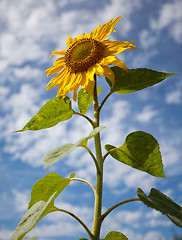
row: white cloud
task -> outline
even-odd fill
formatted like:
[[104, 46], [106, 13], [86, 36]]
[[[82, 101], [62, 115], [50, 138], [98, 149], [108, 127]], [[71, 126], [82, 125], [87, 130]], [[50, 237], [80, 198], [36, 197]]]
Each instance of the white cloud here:
[[67, 222], [63, 221], [65, 222], [59, 222], [55, 224], [43, 224], [40, 226], [39, 227], [35, 227], [27, 236], [31, 236], [32, 237], [37, 236], [39, 239], [39, 237], [46, 238], [46, 239], [50, 237], [50, 238], [54, 237], [63, 236], [70, 236], [74, 237], [74, 236], [79, 234], [83, 232], [83, 228], [80, 225], [76, 224], [70, 222], [72, 221]]
[[4, 62], [6, 59], [6, 68], [10, 65], [20, 65], [26, 62], [27, 61], [39, 61], [40, 63], [45, 62], [45, 59], [47, 59], [47, 55], [45, 50], [41, 49], [40, 47], [33, 39], [29, 38], [25, 38], [21, 37], [20, 40], [18, 36], [15, 37], [13, 33], [4, 33], [1, 39], [2, 54], [1, 56]]
[[147, 49], [153, 47], [156, 43], [158, 39], [157, 35], [153, 33], [149, 30], [147, 29], [143, 29], [145, 30], [142, 30], [139, 36], [140, 42], [140, 43], [144, 49]]
[[135, 56], [132, 62], [133, 67], [136, 68], [143, 67], [145, 66], [146, 68], [146, 65], [150, 62], [148, 61], [152, 59], [151, 58], [155, 57], [158, 53], [158, 50], [157, 49], [153, 49], [150, 51], [139, 51], [141, 52], [136, 55]]
[[156, 209], [151, 209], [146, 213], [145, 217], [146, 217], [145, 225], [153, 228], [154, 227], [165, 226], [167, 227], [172, 225], [172, 223], [168, 218], [163, 215], [158, 211], [154, 210]]
[[160, 146], [163, 157], [164, 167], [165, 170], [166, 168], [167, 176], [169, 176], [181, 174], [181, 166], [180, 168], [181, 161], [181, 157], [182, 155], [180, 147], [181, 146], [182, 138], [181, 129], [178, 129], [178, 131], [174, 131], [167, 137], [164, 136], [159, 142], [160, 142]]
[[143, 239], [145, 240], [149, 240], [158, 239], [164, 240], [164, 238], [160, 235], [162, 234], [157, 231], [151, 231], [149, 232], [145, 235]]
[[152, 121], [154, 117], [158, 115], [158, 111], [153, 109], [154, 108], [150, 105], [146, 105], [148, 106], [144, 106], [144, 107], [141, 112], [142, 113], [138, 113], [135, 118], [136, 118], [136, 120], [142, 123], [147, 123], [151, 121], [151, 119]]
[[166, 102], [169, 104], [178, 104], [182, 102], [182, 93], [181, 89], [178, 89], [174, 90], [170, 92], [166, 95]]
[[0, 236], [2, 240], [9, 240], [13, 233], [14, 232], [10, 230], [5, 228], [1, 228], [3, 229], [0, 229]]
[[182, 41], [182, 14], [181, 10], [182, 8], [182, 4], [181, 0], [173, 0], [175, 1], [165, 3], [162, 7], [159, 13], [158, 19], [156, 19], [152, 18], [150, 24], [152, 29], [158, 31], [167, 28], [169, 29], [169, 34], [173, 37], [176, 42], [181, 43]]
[[27, 211], [29, 199], [30, 196], [29, 195], [27, 192], [23, 192], [16, 190], [18, 189], [13, 189], [12, 192], [14, 196], [14, 200], [15, 208], [17, 212], [23, 212]]
[[[15, 76], [16, 80], [21, 79], [21, 82], [23, 78], [23, 83], [26, 83], [24, 82], [28, 80], [31, 81], [29, 80], [33, 81], [31, 80], [36, 79], [39, 81], [41, 76], [44, 74], [43, 73], [39, 68], [35, 68], [29, 65], [28, 65], [23, 68], [14, 68], [13, 74], [14, 72], [14, 78]], [[40, 82], [41, 84], [41, 81]]]
[[[177, 43], [182, 43], [182, 20], [180, 22], [179, 20], [176, 24], [175, 22], [175, 25], [171, 28], [171, 32], [170, 32], [172, 37], [174, 37], [174, 39], [175, 39]], [[182, 18], [181, 16], [181, 20]]]
[[120, 145], [124, 139], [127, 131], [126, 126], [123, 129], [122, 125], [124, 125], [124, 123], [130, 115], [131, 111], [131, 107], [129, 102], [121, 100], [117, 100], [119, 101], [111, 102], [106, 106], [105, 107], [105, 111], [109, 113], [105, 117], [102, 122], [102, 125], [108, 127], [102, 132], [103, 138], [103, 144], [107, 144], [109, 143], [115, 145], [113, 144], [118, 144]]
[[[142, 240], [140, 239], [148, 240], [159, 239], [164, 240], [164, 239], [159, 231], [155, 231], [150, 228], [149, 229], [147, 233], [143, 234], [142, 234], [140, 230], [141, 228], [141, 219], [142, 217], [145, 222], [146, 220], [145, 218], [144, 220], [145, 213], [140, 211], [121, 211], [114, 214], [113, 213], [111, 217], [110, 214], [104, 221], [103, 225], [102, 234], [103, 238], [109, 231], [119, 231], [129, 238], [127, 239], [136, 240]], [[133, 214], [133, 219], [132, 216], [132, 212]]]
[[5, 87], [6, 86], [1, 86], [0, 89], [0, 98], [1, 102], [6, 98], [10, 90], [7, 86]]
[[116, 28], [119, 33], [125, 36], [126, 36], [128, 32], [132, 29], [133, 25], [131, 21], [130, 22], [130, 17], [132, 14], [132, 13], [141, 8], [141, 2], [140, 0], [136, 1], [118, 0], [113, 0], [108, 3], [107, 3], [102, 11], [98, 11], [99, 20], [100, 19], [105, 22], [114, 17], [123, 16], [125, 17], [123, 18], [122, 18], [120, 23], [118, 24]]
[[134, 227], [136, 227], [137, 222], [141, 221], [140, 220], [141, 217], [142, 219], [142, 212], [140, 211], [128, 211], [124, 210], [122, 211], [118, 211], [115, 215], [116, 221], [120, 222], [124, 224], [131, 225]]

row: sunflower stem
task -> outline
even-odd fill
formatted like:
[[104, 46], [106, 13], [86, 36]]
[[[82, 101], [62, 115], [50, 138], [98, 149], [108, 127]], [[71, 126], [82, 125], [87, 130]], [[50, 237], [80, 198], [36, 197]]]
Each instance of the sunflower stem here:
[[74, 218], [81, 224], [88, 234], [90, 238], [90, 239], [94, 239], [93, 236], [93, 234], [91, 232], [81, 219], [76, 216], [76, 215], [71, 212], [67, 211], [68, 210], [56, 208], [55, 212], [56, 211], [58, 211], [63, 212], [73, 217]]
[[[94, 137], [95, 145], [96, 157], [99, 168], [97, 168], [97, 173], [96, 188], [95, 201], [94, 214], [93, 229], [93, 233], [92, 231], [95, 240], [99, 240], [101, 226], [102, 220], [101, 221], [102, 205], [102, 201], [103, 181], [103, 162], [101, 146], [100, 134], [99, 133]], [[95, 77], [95, 84], [93, 96], [94, 115], [93, 128], [99, 127], [100, 113], [100, 111], [98, 107], [98, 101], [97, 88], [96, 75]]]
[[122, 205], [127, 203], [137, 201], [142, 201], [138, 198], [135, 198], [131, 199], [125, 200], [116, 204], [111, 207], [101, 216], [102, 220], [103, 221], [107, 215], [113, 211], [113, 210]]
[[98, 108], [99, 108], [99, 112], [107, 100], [111, 95], [111, 94], [114, 92], [110, 91], [103, 100]]
[[77, 112], [73, 110], [73, 114], [81, 116], [86, 119], [87, 119], [88, 123], [89, 121], [90, 123], [93, 127], [93, 122], [87, 115]]

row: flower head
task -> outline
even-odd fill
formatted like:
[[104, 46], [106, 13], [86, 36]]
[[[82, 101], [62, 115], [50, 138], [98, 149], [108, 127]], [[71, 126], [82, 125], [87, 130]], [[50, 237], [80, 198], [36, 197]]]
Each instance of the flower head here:
[[114, 18], [109, 21], [101, 26], [101, 24], [93, 31], [90, 33], [79, 35], [73, 39], [69, 35], [66, 44], [68, 49], [60, 51], [53, 51], [51, 55], [63, 55], [55, 61], [53, 66], [47, 69], [46, 72], [48, 76], [52, 74], [58, 73], [55, 77], [51, 79], [47, 85], [47, 91], [59, 85], [57, 95], [58, 96], [60, 95], [64, 97], [68, 94], [68, 92], [74, 91], [73, 99], [76, 101], [76, 97], [77, 91], [80, 86], [91, 95], [93, 94], [94, 84], [95, 86], [94, 74], [99, 75], [106, 76], [112, 83], [114, 86], [115, 77], [114, 72], [107, 66], [110, 64], [117, 66], [127, 71], [128, 69], [126, 65], [121, 60], [113, 56], [118, 54], [127, 49], [136, 49], [136, 47], [131, 44], [135, 41], [127, 42], [129, 41], [117, 41], [105, 40], [110, 34], [115, 26], [119, 21], [121, 17], [115, 19]]

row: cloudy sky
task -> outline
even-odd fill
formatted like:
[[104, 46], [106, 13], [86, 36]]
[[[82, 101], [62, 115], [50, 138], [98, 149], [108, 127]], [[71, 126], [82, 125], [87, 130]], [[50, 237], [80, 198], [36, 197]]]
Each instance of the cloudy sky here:
[[[176, 0], [37, 0], [0, 0], [0, 67], [1, 81], [0, 92], [1, 106], [0, 110], [1, 116], [0, 125], [1, 129], [0, 142], [1, 149], [0, 162], [0, 239], [8, 240], [24, 213], [26, 212], [32, 186], [42, 177], [50, 172], [56, 172], [66, 178], [70, 173], [75, 172], [77, 177], [83, 178], [95, 183], [95, 171], [94, 164], [83, 149], [76, 149], [73, 153], [50, 168], [43, 170], [42, 158], [48, 151], [66, 143], [74, 143], [81, 138], [87, 136], [91, 130], [89, 124], [83, 119], [77, 116], [50, 129], [34, 132], [10, 133], [23, 127], [46, 101], [56, 96], [56, 89], [46, 92], [46, 85], [48, 80], [45, 73], [46, 69], [51, 66], [55, 58], [49, 58], [50, 53], [54, 50], [61, 50], [66, 48], [67, 34], [74, 38], [79, 34], [90, 32], [97, 27], [99, 23], [105, 23], [113, 17], [124, 16], [116, 26], [116, 33], [112, 34], [111, 39], [136, 41], [137, 50], [129, 51], [119, 55], [129, 68], [150, 68], [158, 71], [173, 72], [182, 72], [182, 63], [181, 59], [182, 51], [182, 0]], [[104, 197], [103, 204], [105, 210], [112, 205], [126, 199], [136, 197], [136, 190], [139, 186], [148, 194], [152, 186], [158, 188], [179, 204], [182, 205], [182, 169], [181, 165], [182, 155], [182, 74], [180, 73], [159, 84], [142, 91], [125, 95], [113, 94], [103, 109], [101, 125], [108, 126], [102, 132], [103, 147], [106, 143], [118, 146], [122, 144], [127, 134], [136, 130], [141, 130], [150, 133], [158, 140], [162, 154], [166, 179], [156, 178], [122, 164], [111, 158], [107, 158], [104, 168]], [[177, 227], [161, 214], [138, 202], [129, 204], [119, 208], [106, 218], [103, 225], [102, 237], [112, 230], [121, 231], [131, 240], [171, 239], [173, 232], [181, 233], [181, 229]], [[40, 222], [35, 229], [30, 232], [29, 236], [47, 240], [69, 240], [87, 237], [82, 227], [74, 220], [62, 213], [57, 214], [52, 213]], [[83, 183], [70, 184], [56, 201], [57, 206], [74, 212], [91, 227], [93, 215], [93, 192]], [[99, 84], [103, 86], [103, 96], [108, 90], [104, 78], [100, 78]], [[74, 102], [72, 107], [77, 108]], [[92, 139], [89, 144], [92, 148]], [[91, 110], [88, 114], [92, 116]]]

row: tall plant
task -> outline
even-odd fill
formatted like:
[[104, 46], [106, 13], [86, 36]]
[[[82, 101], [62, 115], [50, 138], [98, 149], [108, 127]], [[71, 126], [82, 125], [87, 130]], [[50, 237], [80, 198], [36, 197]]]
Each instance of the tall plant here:
[[[126, 50], [135, 49], [134, 42], [106, 40], [121, 17], [117, 17], [102, 25], [100, 24], [93, 32], [80, 35], [73, 39], [69, 35], [67, 42], [68, 49], [60, 51], [55, 51], [50, 55], [61, 55], [46, 72], [49, 75], [57, 73], [57, 75], [48, 82], [47, 91], [58, 86], [58, 93], [56, 97], [48, 101], [40, 110], [22, 129], [16, 132], [22, 132], [28, 130], [39, 130], [52, 127], [77, 115], [86, 119], [91, 125], [93, 130], [85, 137], [74, 143], [68, 143], [49, 152], [43, 157], [44, 167], [46, 168], [52, 165], [79, 147], [85, 148], [94, 164], [96, 171], [96, 187], [89, 180], [77, 178], [73, 172], [68, 178], [62, 177], [56, 173], [50, 173], [35, 183], [32, 189], [28, 210], [19, 223], [11, 239], [12, 240], [21, 240], [43, 217], [52, 212], [64, 212], [77, 220], [87, 232], [89, 239], [94, 240], [99, 240], [102, 224], [105, 218], [116, 208], [129, 202], [141, 201], [146, 205], [159, 211], [164, 214], [174, 222], [177, 226], [182, 227], [182, 211], [181, 207], [160, 191], [152, 188], [148, 197], [139, 187], [137, 190], [137, 198], [123, 200], [109, 208], [103, 214], [102, 207], [103, 179], [104, 165], [105, 159], [110, 156], [122, 163], [156, 177], [165, 178], [162, 160], [158, 142], [151, 134], [141, 131], [137, 131], [130, 133], [117, 147], [106, 143], [105, 147], [106, 153], [104, 154], [101, 140], [100, 133], [105, 127], [100, 125], [100, 118], [103, 107], [106, 103], [111, 95], [116, 93], [121, 95], [138, 91], [154, 85], [175, 74], [171, 73], [158, 72], [150, 69], [142, 68], [128, 70], [127, 66], [120, 59], [114, 56]], [[92, 230], [77, 216], [73, 213], [55, 206], [54, 201], [59, 194], [73, 181], [80, 181], [85, 183], [92, 188], [95, 199], [93, 225]], [[110, 88], [109, 93], [105, 94], [104, 98], [99, 103], [98, 96], [102, 90], [99, 86], [97, 89], [97, 75], [105, 76], [106, 82]], [[104, 240], [125, 240], [128, 238], [122, 233], [111, 230], [104, 238]], [[73, 90], [73, 100], [77, 102], [78, 110], [73, 109], [71, 99], [66, 95]], [[91, 151], [87, 144], [90, 139], [94, 141], [95, 150]], [[89, 109], [90, 105], [93, 105], [93, 119], [86, 114]], [[109, 64], [116, 65], [110, 68]]]

